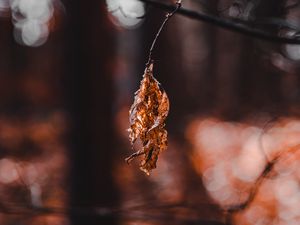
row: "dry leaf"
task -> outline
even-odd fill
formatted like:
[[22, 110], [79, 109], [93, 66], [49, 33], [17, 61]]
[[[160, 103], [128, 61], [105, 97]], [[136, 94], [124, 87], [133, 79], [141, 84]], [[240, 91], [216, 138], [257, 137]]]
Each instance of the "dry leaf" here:
[[155, 168], [159, 153], [167, 148], [167, 131], [164, 129], [165, 123], [164, 123], [169, 111], [169, 101], [166, 92], [161, 88], [159, 83], [153, 76], [153, 63], [146, 67], [140, 86], [140, 88], [135, 94], [134, 102], [129, 112], [130, 128], [128, 129], [130, 142], [133, 145], [137, 139], [140, 139], [143, 145], [141, 149], [125, 159], [128, 163], [136, 157], [142, 155], [144, 155], [139, 168], [148, 175], [151, 170]]

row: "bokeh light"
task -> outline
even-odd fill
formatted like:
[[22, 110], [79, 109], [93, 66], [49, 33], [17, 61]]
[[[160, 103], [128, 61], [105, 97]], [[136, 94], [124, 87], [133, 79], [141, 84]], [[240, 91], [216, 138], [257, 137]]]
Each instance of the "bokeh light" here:
[[[0, 164], [0, 198], [4, 205], [12, 207], [11, 204], [22, 206], [41, 207], [65, 207], [67, 197], [67, 193], [62, 186], [66, 187], [64, 180], [66, 176], [68, 165], [66, 155], [66, 148], [60, 137], [64, 134], [66, 128], [63, 121], [65, 120], [63, 112], [58, 111], [52, 113], [48, 116], [41, 117], [37, 116], [33, 116], [29, 118], [16, 120], [8, 117], [0, 116], [0, 147], [1, 151]], [[33, 217], [23, 224], [33, 224], [38, 221], [42, 224], [46, 224], [47, 217], [38, 217]], [[10, 224], [14, 221], [20, 221], [20, 217], [15, 217], [3, 216], [4, 220], [2, 224]], [[62, 219], [67, 222], [65, 218], [61, 217], [58, 221]], [[60, 222], [54, 224], [65, 224]]]
[[40, 1], [34, 0], [11, 0], [10, 5], [12, 10], [13, 22], [15, 26], [14, 36], [15, 34], [15, 40], [21, 44], [29, 46], [35, 46], [33, 47], [39, 46], [45, 43], [48, 37], [49, 33], [47, 26], [47, 24], [53, 13], [53, 2], [50, 0], [38, 0]]
[[300, 49], [299, 45], [287, 45], [285, 46], [285, 50], [286, 52], [288, 57], [293, 60], [300, 60]]
[[117, 25], [126, 28], [134, 28], [141, 23], [142, 20], [141, 17], [144, 16], [145, 12], [144, 4], [141, 2], [137, 0], [106, 0], [108, 10], [111, 14], [112, 15], [111, 20]]
[[13, 161], [6, 158], [0, 160], [0, 183], [7, 184], [12, 182], [18, 179], [18, 174], [17, 172], [15, 163]]
[[7, 13], [9, 9], [9, 0], [0, 0], [0, 17], [6, 17], [7, 15]]
[[[204, 185], [213, 200], [225, 208], [241, 204], [247, 200], [254, 187], [258, 189], [252, 202], [245, 209], [235, 216], [235, 224], [243, 225], [260, 224], [299, 224], [300, 220], [300, 187], [299, 183], [300, 165], [300, 154], [298, 151], [300, 147], [300, 131], [299, 120], [295, 118], [282, 118], [273, 123], [269, 128], [264, 130], [263, 124], [256, 124], [249, 122], [228, 122], [212, 118], [195, 119], [187, 129], [186, 135], [193, 147], [191, 158], [195, 168], [203, 179]], [[263, 175], [268, 162], [276, 157], [279, 157], [274, 166], [274, 170], [267, 176]], [[262, 183], [256, 183], [258, 179], [263, 179]]]
[[11, 18], [14, 26], [14, 37], [17, 43], [24, 45], [33, 47], [37, 47], [43, 45], [47, 40], [49, 35], [50, 29], [49, 25], [53, 26], [54, 14], [54, 10], [59, 10], [61, 9], [57, 6], [61, 6], [60, 0], [4, 0], [0, 0], [0, 17]]

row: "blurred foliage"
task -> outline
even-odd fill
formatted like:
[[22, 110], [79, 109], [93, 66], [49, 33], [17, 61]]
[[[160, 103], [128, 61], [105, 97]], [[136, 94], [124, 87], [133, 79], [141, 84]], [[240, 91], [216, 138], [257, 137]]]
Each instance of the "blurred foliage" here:
[[[155, 171], [148, 177], [138, 171], [136, 161], [129, 166], [123, 160], [132, 151], [127, 131], [129, 127], [128, 112], [142, 76], [149, 48], [156, 32], [164, 17], [162, 10], [130, 0], [98, 2], [64, 1], [65, 9], [59, 1], [28, 1], [10, 1], [0, 0], [1, 31], [0, 40], [1, 53], [0, 58], [0, 224], [61, 224], [76, 223], [77, 214], [83, 216], [77, 223], [84, 221], [89, 224], [224, 224], [228, 218], [232, 224], [250, 225], [265, 224], [283, 225], [298, 224], [300, 219], [299, 163], [300, 107], [299, 46], [268, 42], [238, 34], [180, 16], [175, 15], [162, 34], [155, 52], [155, 76], [163, 85], [170, 100], [170, 113], [166, 123], [169, 137], [168, 149], [161, 154]], [[297, 1], [237, 1], [226, 0], [214, 1], [185, 0], [182, 7], [211, 13], [221, 19], [228, 18], [254, 25], [279, 36], [298, 38], [300, 9]], [[108, 218], [109, 222], [103, 223], [103, 218]]]

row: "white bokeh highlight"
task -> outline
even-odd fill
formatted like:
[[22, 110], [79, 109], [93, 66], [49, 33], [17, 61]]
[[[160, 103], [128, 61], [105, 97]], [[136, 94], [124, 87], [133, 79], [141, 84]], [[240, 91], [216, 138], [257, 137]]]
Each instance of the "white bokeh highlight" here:
[[60, 0], [0, 0], [0, 17], [7, 18], [11, 18], [14, 26], [14, 32], [13, 32], [15, 40], [18, 44], [34, 47], [40, 46], [44, 44], [47, 40], [50, 32], [49, 26], [52, 22], [49, 21], [53, 19], [54, 11], [62, 6]]
[[124, 28], [135, 28], [140, 24], [142, 20], [141, 17], [145, 14], [145, 10], [144, 5], [143, 3], [137, 0], [106, 0], [107, 7], [112, 16], [112, 21], [113, 21], [115, 25], [120, 26]]

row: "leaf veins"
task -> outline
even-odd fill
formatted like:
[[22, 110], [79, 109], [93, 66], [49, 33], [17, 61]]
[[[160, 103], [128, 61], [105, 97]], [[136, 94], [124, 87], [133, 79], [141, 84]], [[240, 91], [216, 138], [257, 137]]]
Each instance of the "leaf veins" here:
[[158, 159], [158, 155], [167, 148], [167, 131], [164, 129], [165, 125], [165, 120], [169, 111], [169, 100], [167, 94], [160, 86], [159, 82], [153, 77], [153, 62], [150, 65], [146, 67], [139, 89], [135, 94], [134, 102], [129, 112], [130, 129], [128, 129], [129, 133], [129, 138], [132, 145], [136, 142], [137, 139], [140, 139], [142, 143], [142, 148], [125, 159], [129, 164], [136, 157], [143, 155], [140, 165], [140, 169], [148, 175], [152, 169], [156, 168], [156, 163]]

